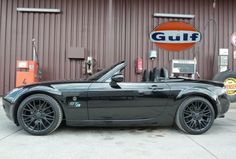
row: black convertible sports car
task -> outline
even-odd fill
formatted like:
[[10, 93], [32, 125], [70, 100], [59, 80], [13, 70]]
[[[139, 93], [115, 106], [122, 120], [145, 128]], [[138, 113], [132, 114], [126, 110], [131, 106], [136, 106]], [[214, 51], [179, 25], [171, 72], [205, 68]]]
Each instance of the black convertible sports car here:
[[20, 125], [28, 132], [34, 135], [43, 135], [51, 133], [56, 130], [62, 121], [65, 120], [66, 124], [72, 126], [169, 126], [176, 124], [178, 128], [187, 133], [194, 134], [200, 134], [206, 132], [212, 125], [215, 118], [224, 116], [228, 109], [230, 104], [223, 84], [218, 82], [194, 80], [177, 78], [168, 78], [168, 72], [163, 68], [153, 70], [154, 75], [151, 79], [144, 78], [143, 82], [134, 83], [122, 82], [124, 78], [121, 73], [127, 63], [123, 61], [113, 66], [97, 73], [83, 81], [71, 81], [47, 82], [34, 84], [21, 87], [13, 90], [3, 98], [3, 106], [7, 115], [16, 125]]

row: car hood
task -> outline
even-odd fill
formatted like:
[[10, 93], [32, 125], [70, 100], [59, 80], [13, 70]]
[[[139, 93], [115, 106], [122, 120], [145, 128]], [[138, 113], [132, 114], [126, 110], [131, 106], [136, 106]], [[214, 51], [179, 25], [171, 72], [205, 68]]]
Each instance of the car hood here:
[[91, 81], [81, 80], [60, 80], [56, 81], [49, 81], [39, 82], [35, 83], [22, 86], [19, 87], [27, 88], [35, 86], [48, 86], [56, 84], [60, 84], [73, 83], [91, 83]]

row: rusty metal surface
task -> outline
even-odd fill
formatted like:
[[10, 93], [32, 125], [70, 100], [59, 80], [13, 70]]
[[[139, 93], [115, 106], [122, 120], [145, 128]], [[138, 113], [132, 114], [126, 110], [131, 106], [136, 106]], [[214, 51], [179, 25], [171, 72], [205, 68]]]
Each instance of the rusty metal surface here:
[[[70, 47], [82, 47], [86, 49], [85, 56], [91, 55], [97, 60], [97, 68], [104, 68], [116, 62], [124, 59], [128, 61], [129, 65], [125, 72], [126, 81], [137, 81], [141, 80], [141, 75], [135, 75], [135, 59], [141, 56], [144, 60], [144, 68], [153, 68], [154, 66], [170, 68], [170, 61], [173, 59], [193, 59], [196, 55], [198, 62], [198, 71], [203, 79], [211, 79], [214, 74], [217, 70], [217, 56], [219, 48], [229, 48], [229, 63], [230, 69], [236, 70], [235, 60], [233, 60], [233, 47], [230, 43], [229, 37], [236, 29], [236, 10], [232, 7], [236, 6], [236, 1], [232, 0], [218, 0], [215, 9], [213, 9], [213, 0], [111, 0], [6, 0], [0, 0], [0, 96], [15, 87], [15, 68], [17, 59], [26, 60], [32, 58], [32, 38], [36, 39], [38, 46], [39, 61], [44, 73], [43, 80], [77, 79], [82, 77], [82, 60], [68, 59], [68, 51]], [[169, 13], [194, 14], [196, 18], [189, 20], [182, 20], [194, 25], [202, 34], [203, 38], [200, 43], [188, 50], [180, 52], [168, 52], [158, 48], [149, 41], [149, 34], [155, 26], [163, 22], [182, 19], [153, 18], [153, 14], [158, 12], [161, 13]], [[16, 7], [23, 7], [58, 8], [62, 10], [61, 14], [38, 13], [28, 13], [16, 12]], [[151, 61], [148, 58], [148, 51], [152, 49], [158, 50], [158, 59]]]

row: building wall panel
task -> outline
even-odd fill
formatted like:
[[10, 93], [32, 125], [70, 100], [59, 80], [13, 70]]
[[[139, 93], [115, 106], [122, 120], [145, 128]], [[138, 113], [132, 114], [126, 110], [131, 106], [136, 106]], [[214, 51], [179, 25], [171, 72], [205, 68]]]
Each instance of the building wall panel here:
[[[211, 79], [217, 71], [217, 56], [220, 48], [229, 48], [229, 68], [234, 70], [233, 52], [233, 48], [229, 40], [230, 36], [236, 29], [236, 27], [233, 21], [235, 12], [232, 8], [234, 1], [230, 0], [226, 1], [217, 1], [215, 10], [213, 7], [213, 1], [197, 0], [193, 1], [183, 0], [177, 0], [173, 1], [165, 0], [147, 0], [149, 1], [139, 0], [129, 1], [123, 0], [125, 1], [114, 1], [116, 6], [117, 6], [114, 11], [115, 17], [120, 17], [125, 16], [123, 21], [118, 18], [114, 20], [115, 26], [117, 26], [119, 31], [115, 31], [115, 36], [118, 39], [114, 41], [115, 47], [113, 48], [118, 48], [126, 53], [124, 58], [128, 60], [129, 66], [125, 74], [126, 74], [128, 81], [141, 80], [141, 75], [136, 75], [134, 71], [134, 59], [141, 56], [144, 60], [144, 67], [148, 69], [152, 68], [156, 66], [161, 67], [167, 67], [170, 71], [170, 63], [172, 59], [192, 59], [196, 57], [198, 61], [198, 71], [202, 79]], [[193, 25], [202, 33], [202, 38], [201, 42], [196, 44], [193, 48], [179, 52], [171, 52], [160, 49], [151, 43], [148, 36], [154, 27], [164, 22], [171, 21], [180, 21], [178, 20], [184, 21]], [[165, 13], [195, 14], [195, 18], [188, 20], [184, 19], [156, 18], [152, 16], [154, 12]], [[158, 59], [154, 61], [150, 61], [148, 58], [148, 51], [153, 49], [158, 51]], [[118, 40], [122, 37], [122, 32], [126, 32], [126, 37], [122, 38], [126, 45], [120, 47]], [[125, 28], [118, 24], [125, 23]], [[119, 11], [123, 8], [123, 14]], [[141, 49], [142, 54], [138, 53]], [[142, 38], [138, 36], [143, 35]], [[137, 22], [141, 21], [141, 23]]]

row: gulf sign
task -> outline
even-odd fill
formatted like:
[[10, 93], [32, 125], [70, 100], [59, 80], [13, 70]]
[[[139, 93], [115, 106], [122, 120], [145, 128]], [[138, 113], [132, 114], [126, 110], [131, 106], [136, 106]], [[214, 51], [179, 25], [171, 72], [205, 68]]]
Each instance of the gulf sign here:
[[182, 51], [192, 47], [198, 42], [201, 40], [201, 33], [196, 30], [193, 26], [184, 22], [178, 22], [172, 21], [174, 22], [169, 22], [163, 23], [160, 25], [154, 28], [154, 29], [150, 34], [150, 40], [156, 44], [159, 47], [166, 50], [171, 51]]

